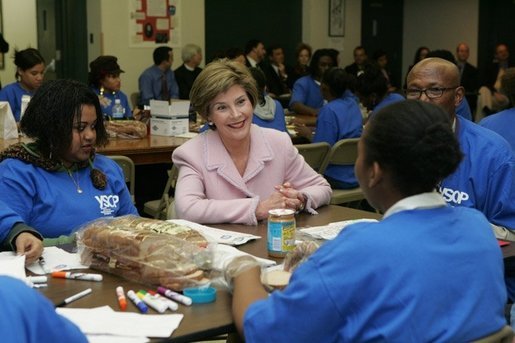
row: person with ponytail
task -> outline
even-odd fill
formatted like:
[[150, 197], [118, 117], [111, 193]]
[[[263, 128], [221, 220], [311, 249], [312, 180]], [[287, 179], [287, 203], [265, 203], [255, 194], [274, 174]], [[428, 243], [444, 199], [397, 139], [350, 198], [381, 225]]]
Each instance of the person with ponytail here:
[[228, 264], [225, 273], [228, 284], [233, 285], [233, 314], [236, 326], [247, 342], [416, 342], [469, 342], [496, 332], [506, 325], [503, 311], [506, 300], [506, 290], [504, 285], [502, 255], [489, 223], [482, 213], [474, 209], [449, 206], [436, 190], [439, 182], [455, 170], [463, 158], [447, 114], [436, 105], [414, 100], [407, 100], [384, 107], [365, 128], [359, 143], [355, 172], [368, 202], [385, 215], [380, 222], [362, 222], [348, 226], [333, 240], [324, 244], [295, 269], [287, 287], [268, 296], [260, 281], [260, 269], [246, 257], [235, 259]]

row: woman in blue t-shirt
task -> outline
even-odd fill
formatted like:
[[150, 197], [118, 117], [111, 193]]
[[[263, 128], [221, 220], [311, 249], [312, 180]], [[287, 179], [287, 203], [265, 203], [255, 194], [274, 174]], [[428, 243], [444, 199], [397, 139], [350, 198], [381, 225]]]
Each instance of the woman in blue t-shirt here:
[[19, 122], [22, 115], [22, 97], [25, 96], [32, 97], [34, 93], [41, 85], [43, 81], [45, 70], [45, 63], [44, 59], [38, 50], [31, 48], [15, 52], [14, 61], [16, 68], [15, 77], [17, 81], [7, 85], [0, 90], [0, 101], [8, 101], [16, 121]]
[[355, 171], [368, 202], [385, 215], [381, 221], [356, 223], [348, 226], [333, 240], [324, 244], [295, 269], [286, 288], [268, 295], [261, 283], [259, 263], [249, 257], [240, 257], [226, 263], [225, 277], [233, 287], [233, 314], [236, 327], [248, 342], [375, 342], [379, 341], [402, 342], [468, 342], [490, 335], [505, 326], [504, 309], [506, 301], [502, 255], [490, 226], [483, 214], [474, 209], [449, 206], [435, 189], [440, 181], [456, 169], [462, 158], [459, 146], [446, 113], [436, 105], [408, 99], [383, 108], [366, 127], [359, 143]]

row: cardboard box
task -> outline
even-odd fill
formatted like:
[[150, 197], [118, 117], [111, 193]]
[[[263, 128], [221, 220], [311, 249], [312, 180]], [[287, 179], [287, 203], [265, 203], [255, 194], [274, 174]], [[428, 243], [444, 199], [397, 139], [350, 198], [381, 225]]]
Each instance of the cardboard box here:
[[150, 122], [150, 135], [170, 136], [174, 136], [184, 134], [189, 132], [189, 120], [188, 116], [182, 117], [166, 117], [152, 116]]
[[171, 136], [181, 135], [189, 132], [189, 112], [190, 102], [182, 100], [174, 100], [169, 106], [167, 101], [150, 100], [150, 107], [151, 118], [150, 123], [150, 135]]

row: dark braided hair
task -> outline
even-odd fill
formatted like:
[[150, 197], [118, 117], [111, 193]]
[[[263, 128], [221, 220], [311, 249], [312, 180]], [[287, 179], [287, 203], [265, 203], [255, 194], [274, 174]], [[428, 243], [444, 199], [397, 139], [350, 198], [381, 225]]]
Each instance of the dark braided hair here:
[[42, 155], [48, 157], [52, 155], [56, 158], [61, 158], [68, 150], [72, 141], [72, 132], [74, 124], [80, 117], [83, 105], [91, 105], [95, 107], [97, 122], [95, 127], [96, 133], [96, 146], [103, 146], [107, 144], [108, 138], [104, 125], [98, 97], [89, 87], [82, 83], [71, 80], [60, 79], [47, 82], [40, 87], [32, 98], [20, 122], [20, 128], [27, 136], [35, 140]]
[[405, 196], [409, 196], [425, 192], [429, 192], [436, 188], [437, 184], [457, 168], [463, 156], [460, 150], [458, 142], [452, 130], [448, 114], [441, 108], [433, 104], [416, 100], [407, 100], [390, 105], [380, 110], [374, 118], [368, 125], [363, 139], [366, 157], [365, 162], [369, 165], [376, 161], [383, 168], [391, 172], [393, 185]]

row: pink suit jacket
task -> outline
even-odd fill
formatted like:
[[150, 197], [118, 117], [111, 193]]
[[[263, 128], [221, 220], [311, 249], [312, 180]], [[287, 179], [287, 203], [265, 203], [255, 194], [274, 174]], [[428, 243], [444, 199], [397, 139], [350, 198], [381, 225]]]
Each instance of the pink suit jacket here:
[[174, 151], [172, 158], [179, 170], [179, 175], [175, 193], [175, 208], [178, 218], [184, 219], [200, 223], [240, 223], [250, 225], [257, 225], [255, 213], [259, 201], [267, 199], [275, 190], [274, 186], [289, 182], [307, 198], [305, 211], [316, 213], [315, 208], [329, 203], [332, 191], [327, 181], [306, 164], [303, 158], [292, 144], [290, 137], [285, 133], [252, 125], [251, 130], [251, 144], [248, 163], [243, 178], [239, 173], [217, 132], [210, 129], [182, 145]]

